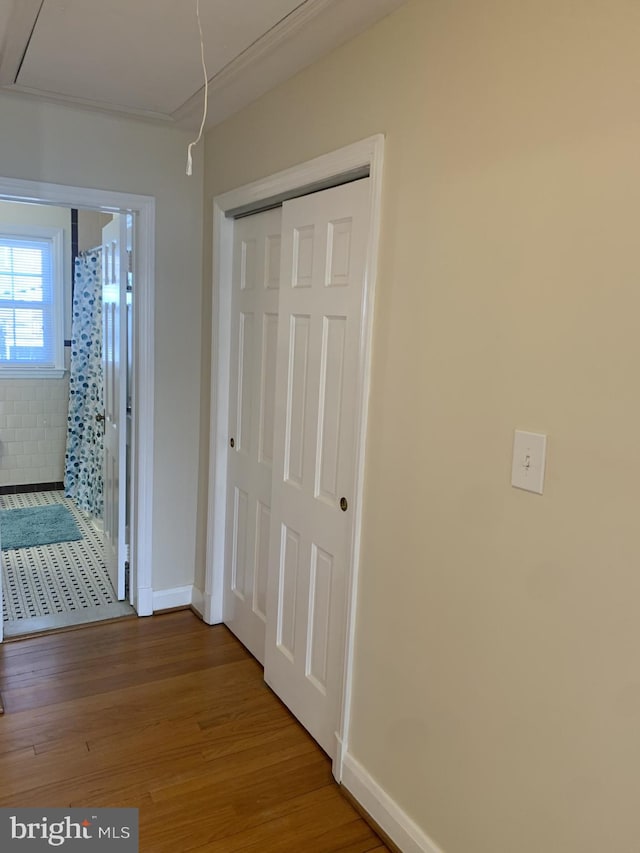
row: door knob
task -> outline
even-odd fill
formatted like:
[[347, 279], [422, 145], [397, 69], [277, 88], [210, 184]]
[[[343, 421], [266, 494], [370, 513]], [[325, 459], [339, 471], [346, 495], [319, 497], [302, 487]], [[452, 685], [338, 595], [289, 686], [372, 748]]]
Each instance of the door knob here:
[[348, 508], [348, 502], [346, 498], [347, 497], [341, 497], [340, 502], [340, 507], [343, 512], [346, 512]]
[[100, 422], [105, 421], [105, 414], [101, 413], [97, 414], [95, 416], [96, 421]]
[[231, 438], [230, 441], [230, 447], [233, 448], [234, 448], [235, 444], [234, 438]]

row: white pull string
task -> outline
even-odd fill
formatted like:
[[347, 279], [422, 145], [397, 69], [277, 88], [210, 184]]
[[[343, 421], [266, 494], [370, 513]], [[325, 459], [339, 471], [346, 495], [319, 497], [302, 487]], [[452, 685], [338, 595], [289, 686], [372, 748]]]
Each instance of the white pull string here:
[[204, 106], [202, 120], [198, 136], [194, 141], [189, 144], [187, 154], [187, 163], [186, 172], [187, 176], [192, 176], [192, 156], [191, 152], [193, 147], [198, 144], [202, 137], [205, 125], [207, 115], [208, 99], [208, 76], [205, 59], [203, 34], [200, 13], [200, 0], [196, 0], [196, 11], [200, 40], [200, 44], [201, 60], [204, 78]]

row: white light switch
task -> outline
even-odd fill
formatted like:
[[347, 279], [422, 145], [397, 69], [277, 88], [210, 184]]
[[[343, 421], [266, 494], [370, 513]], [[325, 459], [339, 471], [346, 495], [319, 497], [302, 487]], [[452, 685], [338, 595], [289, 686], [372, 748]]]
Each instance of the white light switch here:
[[546, 451], [546, 435], [516, 430], [514, 439], [512, 471], [512, 486], [540, 494], [543, 493]]

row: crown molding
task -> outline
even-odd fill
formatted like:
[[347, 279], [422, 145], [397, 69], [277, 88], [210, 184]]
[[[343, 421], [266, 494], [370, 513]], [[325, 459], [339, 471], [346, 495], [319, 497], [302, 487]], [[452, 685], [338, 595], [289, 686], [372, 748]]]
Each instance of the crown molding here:
[[[306, 0], [249, 46], [208, 80], [209, 96], [226, 87], [231, 82], [247, 72], [263, 58], [274, 53], [285, 42], [291, 39], [302, 29], [307, 26], [326, 9], [337, 4], [338, 0]], [[204, 95], [204, 85], [171, 115], [178, 124], [186, 121], [202, 109], [202, 102]]]
[[41, 101], [65, 105], [108, 114], [114, 114], [124, 117], [129, 117], [167, 124], [172, 124], [174, 120], [171, 115], [150, 110], [144, 110], [133, 107], [71, 96], [14, 84], [14, 85], [0, 85], [0, 91], [37, 99]]

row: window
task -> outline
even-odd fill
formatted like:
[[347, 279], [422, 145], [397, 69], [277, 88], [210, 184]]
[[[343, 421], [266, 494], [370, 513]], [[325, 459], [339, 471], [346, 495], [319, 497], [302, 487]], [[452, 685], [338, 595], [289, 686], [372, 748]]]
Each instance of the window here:
[[62, 229], [31, 227], [16, 228], [0, 225], [0, 378], [17, 377], [60, 377], [63, 373], [64, 361], [62, 316], [64, 295], [62, 254], [63, 238]]

